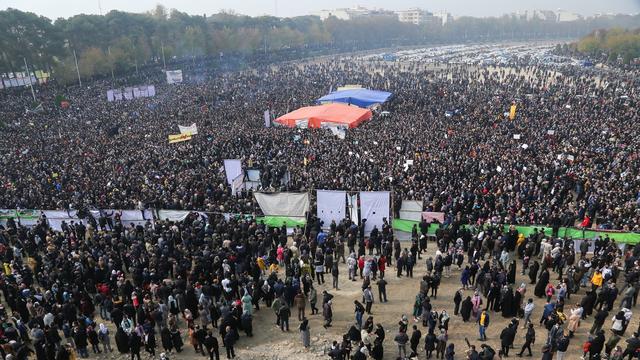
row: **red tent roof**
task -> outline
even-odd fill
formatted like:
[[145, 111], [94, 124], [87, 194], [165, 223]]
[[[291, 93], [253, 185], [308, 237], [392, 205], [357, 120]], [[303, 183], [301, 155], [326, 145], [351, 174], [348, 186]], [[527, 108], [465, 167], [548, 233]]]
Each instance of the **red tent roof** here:
[[297, 124], [306, 122], [308, 128], [320, 128], [322, 123], [334, 123], [348, 125], [349, 128], [354, 128], [364, 121], [371, 119], [372, 115], [370, 110], [338, 103], [332, 103], [319, 106], [314, 106], [304, 107], [284, 115], [276, 119], [275, 122], [291, 127], [296, 127]]

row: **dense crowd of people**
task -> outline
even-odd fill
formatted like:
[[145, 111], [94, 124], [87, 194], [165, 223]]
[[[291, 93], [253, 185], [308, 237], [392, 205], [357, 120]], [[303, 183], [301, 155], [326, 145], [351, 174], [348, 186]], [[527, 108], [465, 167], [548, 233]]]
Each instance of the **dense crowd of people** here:
[[[344, 60], [285, 64], [235, 72], [217, 72], [208, 67], [183, 64], [188, 84], [166, 85], [161, 70], [136, 77], [142, 83], [155, 84], [157, 97], [107, 103], [106, 91], [115, 85], [109, 82], [95, 82], [86, 87], [60, 89], [54, 86], [39, 88], [38, 96], [47, 111], [24, 113], [31, 102], [28, 92], [3, 92], [0, 97], [3, 120], [3, 172], [0, 176], [0, 207], [29, 209], [164, 208], [252, 214], [258, 208], [247, 190], [232, 198], [220, 168], [224, 158], [241, 158], [245, 167], [260, 169], [262, 189], [299, 191], [312, 189], [393, 190], [398, 208], [402, 199], [423, 199], [425, 210], [446, 212], [450, 223], [454, 218], [469, 224], [491, 219], [510, 224], [578, 225], [632, 231], [638, 230], [640, 201], [638, 171], [637, 107], [633, 92], [637, 79], [629, 73], [563, 68], [562, 73], [542, 66], [491, 68], [457, 65], [363, 63]], [[353, 83], [394, 92], [394, 98], [384, 106], [385, 114], [347, 133], [345, 141], [331, 135], [326, 131], [305, 131], [277, 127], [265, 128], [262, 113], [268, 109], [276, 116], [309, 104], [336, 85]], [[168, 145], [167, 136], [177, 132], [177, 126], [197, 123], [199, 134], [188, 142]], [[55, 106], [53, 99], [63, 93], [72, 105], [67, 110]], [[514, 122], [504, 117], [513, 101], [518, 109]], [[405, 160], [415, 161], [405, 172]]]
[[[82, 88], [39, 87], [37, 97], [44, 102], [44, 112], [24, 111], [32, 105], [27, 92], [7, 91], [0, 93], [3, 124], [0, 208], [45, 209], [143, 208], [203, 210], [180, 222], [160, 221], [135, 226], [119, 220], [89, 217], [53, 232], [44, 216], [30, 229], [10, 218], [0, 230], [0, 252], [3, 264], [0, 285], [4, 307], [0, 309], [0, 353], [7, 359], [66, 359], [116, 351], [140, 359], [140, 351], [166, 358], [188, 346], [205, 356], [235, 358], [235, 343], [253, 335], [254, 311], [269, 306], [281, 332], [299, 331], [304, 348], [311, 347], [309, 316], [322, 317], [324, 329], [332, 328], [334, 294], [345, 281], [362, 281], [362, 299], [354, 301], [354, 323], [326, 352], [334, 359], [380, 359], [393, 353], [385, 343], [386, 329], [374, 320], [374, 303], [387, 301], [388, 278], [422, 276], [411, 315], [402, 315], [394, 340], [399, 358], [421, 356], [447, 358], [491, 359], [509, 355], [516, 338], [524, 333], [520, 355], [543, 342], [543, 359], [562, 358], [582, 320], [593, 315], [594, 323], [582, 349], [588, 359], [633, 357], [640, 348], [637, 332], [623, 342], [640, 288], [639, 246], [622, 249], [607, 237], [579, 244], [537, 231], [527, 236], [498, 225], [543, 224], [553, 227], [574, 226], [636, 231], [639, 227], [638, 131], [635, 80], [629, 73], [565, 68], [562, 73], [542, 66], [491, 68], [467, 66], [371, 63], [345, 59], [261, 66], [246, 71], [218, 72], [202, 65], [184, 64], [186, 84], [166, 86], [161, 72], [143, 74], [144, 82], [156, 85], [157, 97], [107, 103], [106, 90], [116, 86], [109, 82], [93, 82]], [[370, 234], [348, 219], [325, 225], [309, 213], [306, 226], [288, 236], [286, 228], [272, 228], [243, 217], [223, 217], [222, 213], [258, 213], [251, 190], [232, 195], [221, 167], [225, 158], [241, 158], [246, 168], [261, 169], [260, 188], [274, 190], [344, 189], [349, 190], [392, 190], [398, 207], [402, 199], [423, 199], [425, 210], [445, 212], [447, 227], [437, 230], [431, 252], [424, 221], [412, 234], [411, 245], [399, 242], [389, 222]], [[261, 114], [268, 108], [276, 115], [309, 104], [336, 84], [356, 83], [393, 92], [394, 97], [374, 119], [339, 140], [326, 131], [265, 127]], [[478, 323], [479, 345], [449, 342], [449, 323], [455, 318]], [[168, 145], [166, 136], [195, 121], [200, 133], [187, 142]], [[511, 319], [501, 333], [499, 351], [486, 343], [495, 316]], [[459, 272], [460, 289], [453, 294], [437, 293], [441, 284], [453, 282]], [[439, 296], [453, 298], [453, 309], [434, 309], [430, 302]], [[71, 102], [66, 110], [52, 103], [61, 92]], [[518, 116], [511, 122], [506, 113], [515, 101]], [[533, 297], [546, 299], [544, 309], [535, 309]], [[515, 282], [525, 274], [535, 286]], [[544, 326], [547, 337], [536, 333], [536, 325]], [[566, 307], [572, 295], [583, 299]], [[611, 336], [603, 329], [611, 321]], [[297, 316], [297, 329], [289, 324]], [[415, 160], [406, 170], [405, 160]]]

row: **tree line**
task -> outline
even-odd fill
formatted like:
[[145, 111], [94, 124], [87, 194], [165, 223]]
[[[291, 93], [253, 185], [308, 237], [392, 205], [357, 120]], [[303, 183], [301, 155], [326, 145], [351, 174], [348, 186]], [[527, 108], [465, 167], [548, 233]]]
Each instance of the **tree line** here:
[[600, 61], [611, 63], [620, 63], [627, 66], [633, 62], [639, 62], [635, 59], [640, 59], [640, 28], [632, 29], [612, 28], [614, 29], [599, 29], [584, 37], [567, 49], [569, 50], [576, 51]]
[[434, 22], [419, 26], [401, 22], [392, 14], [342, 20], [332, 17], [324, 21], [315, 16], [303, 16], [291, 18], [278, 18], [270, 16], [252, 17], [223, 12], [209, 16], [191, 15], [159, 5], [147, 13], [130, 13], [113, 10], [105, 15], [78, 15], [53, 21], [45, 17], [11, 8], [0, 12], [0, 73], [24, 72], [24, 59], [30, 64], [31, 70], [38, 69], [50, 72], [61, 82], [72, 82], [76, 76], [76, 59], [81, 77], [88, 78], [127, 73], [142, 66], [162, 63], [163, 59], [226, 55], [257, 56], [266, 53], [315, 49], [360, 50], [393, 46], [510, 40], [577, 38], [599, 28], [610, 28], [614, 26], [632, 27], [640, 25], [640, 16], [617, 15], [566, 22], [547, 21], [536, 19], [530, 21], [511, 15], [489, 18], [463, 17], [450, 21], [444, 26]]

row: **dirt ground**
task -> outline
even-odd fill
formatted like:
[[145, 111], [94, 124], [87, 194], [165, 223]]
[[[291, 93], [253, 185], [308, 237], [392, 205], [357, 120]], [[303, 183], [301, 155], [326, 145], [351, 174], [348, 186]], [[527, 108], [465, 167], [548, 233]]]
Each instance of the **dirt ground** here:
[[[323, 322], [321, 314], [311, 316], [309, 305], [305, 311], [310, 321], [311, 333], [311, 348], [307, 351], [303, 348], [298, 330], [297, 310], [293, 309], [290, 321], [291, 332], [282, 332], [275, 324], [275, 315], [271, 309], [265, 308], [254, 312], [254, 337], [248, 338], [242, 332], [236, 347], [236, 359], [295, 359], [299, 360], [318, 359], [329, 359], [325, 352], [333, 340], [340, 340], [354, 321], [353, 299], [361, 299], [361, 281], [348, 281], [346, 265], [340, 263], [340, 277], [339, 290], [331, 290], [331, 275], [325, 275], [325, 284], [317, 287], [320, 302], [322, 290], [326, 289], [335, 296], [333, 300], [333, 326], [326, 330], [322, 327]], [[414, 323], [411, 315], [415, 297], [419, 289], [420, 278], [426, 273], [425, 254], [415, 267], [413, 278], [396, 278], [395, 268], [388, 268], [386, 273], [388, 302], [379, 304], [376, 285], [371, 286], [377, 299], [372, 308], [374, 323], [382, 323], [387, 334], [384, 344], [385, 359], [397, 359], [397, 347], [393, 341], [398, 329], [397, 324], [403, 314], [410, 318], [409, 334]], [[443, 278], [437, 297], [431, 299], [434, 309], [439, 312], [444, 309], [450, 314], [449, 341], [456, 345], [456, 359], [466, 359], [464, 352], [467, 348], [465, 341], [465, 337], [479, 348], [477, 323], [463, 323], [460, 317], [453, 315], [453, 297], [456, 290], [460, 288], [460, 273], [454, 265], [450, 278]], [[533, 286], [528, 284], [526, 298], [533, 297], [536, 305], [533, 316], [536, 333], [536, 343], [532, 348], [535, 358], [541, 358], [540, 350], [546, 339], [547, 330], [538, 325], [545, 299], [538, 299], [533, 296]], [[582, 345], [587, 338], [592, 322], [592, 318], [583, 321], [571, 342], [565, 358], [571, 360], [582, 357]], [[499, 335], [510, 319], [504, 318], [498, 313], [491, 313], [491, 322], [487, 331], [488, 343], [497, 351], [500, 347]], [[200, 358], [186, 340], [183, 353], [170, 355], [170, 359], [196, 359]], [[510, 357], [514, 358], [524, 341], [525, 332], [520, 327]], [[567, 302], [566, 309], [570, 309], [572, 304], [579, 302], [584, 293], [583, 289], [577, 295], [573, 295]], [[625, 335], [630, 336], [638, 327], [637, 316], [634, 316]], [[522, 282], [528, 283], [528, 277], [521, 275], [518, 267], [517, 286]], [[423, 339], [419, 347], [419, 359], [425, 359]], [[610, 335], [611, 320], [604, 324], [607, 340]], [[428, 256], [434, 256], [435, 244], [430, 242], [428, 248]], [[221, 358], [226, 358], [225, 348], [220, 347]], [[421, 323], [417, 323], [424, 336], [426, 332]], [[472, 295], [474, 290], [466, 290], [465, 295]], [[114, 354], [109, 358], [125, 358]], [[624, 284], [618, 283], [619, 289]], [[145, 353], [142, 358], [149, 358]], [[404, 248], [409, 243], [403, 243]]]

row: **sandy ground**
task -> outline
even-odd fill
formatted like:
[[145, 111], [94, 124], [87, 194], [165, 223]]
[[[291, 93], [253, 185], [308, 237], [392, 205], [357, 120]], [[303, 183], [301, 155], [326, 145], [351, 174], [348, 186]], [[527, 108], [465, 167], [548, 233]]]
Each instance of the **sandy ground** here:
[[[293, 308], [290, 322], [291, 332], [285, 333], [275, 326], [275, 316], [272, 310], [267, 308], [254, 312], [254, 336], [248, 339], [243, 332], [236, 346], [237, 359], [329, 359], [325, 352], [333, 340], [340, 341], [342, 336], [354, 321], [353, 306], [353, 299], [361, 299], [361, 281], [348, 281], [346, 265], [341, 264], [339, 290], [331, 290], [331, 275], [325, 275], [326, 284], [317, 287], [320, 301], [322, 290], [327, 289], [335, 296], [333, 300], [333, 327], [326, 330], [322, 327], [323, 321], [321, 315], [310, 315], [309, 305], [306, 310], [311, 326], [311, 347], [308, 351], [303, 348], [298, 330], [297, 310]], [[377, 303], [377, 286], [373, 286], [376, 302], [373, 306], [374, 323], [381, 323], [387, 332], [384, 344], [385, 355], [384, 359], [397, 359], [397, 348], [393, 340], [397, 331], [397, 324], [404, 313], [410, 318], [409, 337], [414, 323], [411, 316], [415, 297], [418, 291], [420, 278], [426, 273], [425, 255], [416, 266], [413, 278], [396, 278], [395, 268], [387, 269], [386, 279], [389, 283], [387, 289], [388, 303]], [[479, 348], [477, 324], [473, 323], [463, 323], [460, 317], [453, 316], [453, 295], [459, 287], [460, 270], [453, 270], [450, 278], [443, 278], [437, 297], [431, 301], [437, 312], [446, 309], [452, 318], [450, 322], [449, 341], [456, 345], [456, 359], [465, 359], [464, 351], [466, 350], [465, 337]], [[565, 357], [567, 359], [579, 359], [582, 354], [582, 347], [592, 323], [592, 317], [581, 324], [570, 344], [570, 348]], [[500, 313], [491, 313], [491, 322], [487, 332], [488, 342], [496, 351], [500, 348], [499, 335], [510, 319], [503, 318]], [[536, 344], [531, 348], [534, 352], [533, 358], [540, 358], [540, 350], [546, 339], [547, 331], [538, 325], [545, 299], [538, 299], [534, 297], [536, 306], [532, 317], [536, 325]], [[170, 358], [191, 359], [204, 358], [196, 353], [185, 339], [185, 348], [181, 354], [172, 354]], [[519, 329], [516, 337], [515, 346], [510, 355], [513, 359], [524, 341], [524, 331]], [[567, 310], [585, 294], [582, 289], [579, 294], [572, 296], [565, 306]], [[625, 335], [630, 336], [638, 327], [637, 316], [634, 316]], [[523, 282], [528, 283], [528, 277], [521, 275], [518, 267], [517, 285]], [[423, 339], [419, 347], [419, 359], [425, 359]], [[435, 252], [435, 243], [429, 242], [428, 252], [431, 257]], [[607, 340], [610, 334], [611, 321], [607, 320], [605, 327]], [[527, 285], [527, 297], [533, 297], [533, 285]], [[226, 358], [225, 348], [220, 347], [221, 358]], [[419, 322], [417, 324], [425, 336], [426, 330]], [[113, 353], [109, 358], [125, 358]], [[465, 294], [472, 295], [473, 290], [467, 290]], [[143, 353], [143, 358], [148, 359], [147, 355]], [[618, 283], [619, 289], [624, 284]]]

